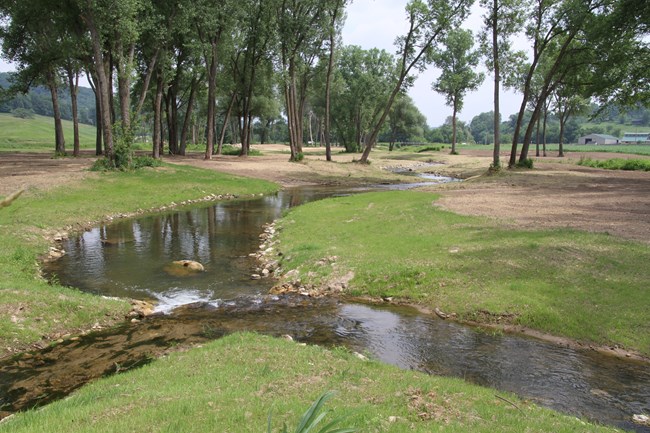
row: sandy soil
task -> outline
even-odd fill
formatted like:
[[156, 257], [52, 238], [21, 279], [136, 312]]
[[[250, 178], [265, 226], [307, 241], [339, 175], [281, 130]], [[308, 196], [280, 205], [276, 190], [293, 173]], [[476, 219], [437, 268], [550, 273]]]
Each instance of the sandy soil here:
[[[339, 164], [330, 164], [324, 161], [321, 149], [306, 149], [306, 163], [289, 163], [286, 146], [261, 146], [264, 156], [241, 158], [234, 156], [220, 156], [208, 161], [204, 161], [201, 154], [168, 158], [168, 162], [188, 164], [234, 174], [271, 180], [286, 186], [311, 183], [359, 183], [368, 180], [395, 180], [396, 176], [381, 172], [382, 167], [412, 167], [416, 170], [448, 174], [470, 179], [465, 182], [445, 185], [436, 188], [442, 195], [440, 205], [457, 213], [493, 217], [509, 224], [531, 228], [564, 227], [607, 233], [624, 238], [650, 243], [650, 172], [630, 172], [595, 169], [574, 165], [575, 161], [584, 155], [598, 160], [616, 157], [639, 157], [607, 153], [569, 154], [564, 158], [535, 158], [535, 170], [507, 171], [500, 175], [486, 176], [485, 172], [491, 161], [489, 151], [464, 151], [462, 155], [453, 156], [440, 153], [432, 157], [439, 164], [429, 167], [419, 167], [423, 161], [391, 160], [384, 153], [370, 166], [351, 164], [353, 156], [337, 154], [333, 156]], [[90, 153], [76, 159], [70, 158], [53, 159], [48, 153], [0, 153], [0, 195], [5, 196], [18, 189], [36, 190], [45, 189], [78, 181], [94, 174], [87, 170], [94, 160]]]

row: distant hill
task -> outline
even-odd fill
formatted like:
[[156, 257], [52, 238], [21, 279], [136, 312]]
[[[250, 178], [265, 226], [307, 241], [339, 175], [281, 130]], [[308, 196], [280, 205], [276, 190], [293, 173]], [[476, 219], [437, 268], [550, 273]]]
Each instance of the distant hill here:
[[[17, 118], [9, 113], [0, 113], [0, 130], [3, 132], [0, 135], [0, 150], [54, 151], [54, 127], [53, 118], [37, 115], [32, 118]], [[95, 138], [96, 130], [94, 126], [84, 125], [80, 125], [80, 140], [82, 149], [95, 149]], [[66, 150], [72, 153], [73, 139], [73, 129], [72, 122], [63, 120], [64, 135], [66, 142]]]
[[[0, 93], [0, 113], [11, 113], [14, 109], [21, 108], [27, 110], [31, 110], [34, 114], [52, 117], [53, 113], [50, 91], [47, 87], [39, 86], [31, 89], [26, 95], [18, 95], [12, 98], [2, 97], [4, 92]], [[89, 125], [95, 125], [95, 97], [92, 89], [80, 86], [78, 94], [79, 122]], [[68, 87], [60, 89], [59, 95], [62, 118], [66, 120], [72, 120], [71, 109], [71, 102]], [[0, 72], [0, 91], [6, 91], [11, 85], [11, 73], [6, 72], [4, 73]]]

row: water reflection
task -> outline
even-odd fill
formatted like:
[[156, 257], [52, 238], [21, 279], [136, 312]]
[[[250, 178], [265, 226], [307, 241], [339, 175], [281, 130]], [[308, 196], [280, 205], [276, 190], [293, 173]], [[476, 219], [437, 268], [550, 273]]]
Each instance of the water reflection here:
[[[203, 209], [191, 209], [102, 226], [66, 242], [67, 255], [45, 270], [65, 284], [104, 295], [158, 300], [161, 311], [168, 312], [178, 306], [195, 303], [175, 311], [173, 315], [148, 319], [146, 323], [94, 342], [78, 343], [79, 350], [93, 353], [93, 361], [102, 372], [100, 350], [106, 350], [105, 358], [114, 363], [116, 358], [128, 360], [157, 353], [172, 344], [197, 342], [235, 331], [249, 330], [275, 335], [290, 334], [303, 341], [326, 345], [343, 345], [360, 352], [369, 352], [379, 360], [405, 368], [464, 378], [478, 384], [512, 392], [558, 410], [629, 429], [650, 432], [650, 428], [633, 425], [630, 420], [633, 414], [650, 413], [650, 371], [646, 365], [611, 358], [591, 352], [581, 352], [519, 336], [489, 334], [420, 314], [408, 308], [382, 308], [322, 301], [276, 299], [272, 302], [261, 296], [268, 291], [270, 281], [250, 279], [255, 263], [248, 255], [258, 249], [261, 226], [280, 216], [286, 208], [325, 197], [355, 193], [360, 189], [305, 188], [248, 201], [222, 202]], [[176, 277], [165, 272], [165, 265], [181, 258], [202, 262], [207, 271], [187, 277]], [[51, 372], [34, 371], [27, 375], [32, 380], [53, 383], [49, 375], [58, 374], [67, 359], [77, 359], [84, 355], [73, 352], [52, 354]], [[12, 374], [1, 376], [11, 368], [1, 367], [0, 390], [9, 392], [4, 384], [15, 384]], [[20, 389], [39, 388], [31, 383]]]

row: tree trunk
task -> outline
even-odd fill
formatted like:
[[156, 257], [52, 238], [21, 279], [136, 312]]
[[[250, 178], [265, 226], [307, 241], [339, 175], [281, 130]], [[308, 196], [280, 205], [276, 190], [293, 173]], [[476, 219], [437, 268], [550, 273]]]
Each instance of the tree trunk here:
[[[135, 49], [135, 44], [130, 45], [128, 55], [119, 57], [117, 68], [118, 72], [117, 76], [118, 80], [118, 87], [120, 110], [123, 131], [128, 132], [131, 128], [131, 106], [130, 101], [131, 79], [131, 71]], [[118, 46], [119, 53], [123, 55], [121, 42]]]
[[152, 148], [153, 154], [153, 158], [158, 159], [161, 157], [161, 147], [162, 135], [161, 126], [163, 90], [163, 82], [162, 75], [158, 73], [157, 80], [153, 111], [154, 111], [153, 140]]
[[82, 15], [82, 19], [86, 24], [91, 37], [91, 41], [95, 71], [97, 78], [97, 88], [100, 95], [99, 99], [101, 107], [100, 111], [101, 115], [101, 130], [102, 128], [105, 150], [105, 155], [109, 160], [114, 161], [114, 154], [111, 115], [111, 90], [109, 86], [109, 79], [110, 71], [106, 71], [106, 60], [103, 54], [102, 39], [94, 20], [92, 13]]
[[546, 132], [547, 128], [548, 112], [548, 106], [549, 105], [545, 104], [544, 109], [543, 121], [542, 136], [542, 147], [543, 151], [542, 153], [543, 157], [547, 157], [546, 144]]
[[330, 118], [331, 114], [331, 87], [332, 75], [334, 67], [334, 58], [336, 37], [336, 21], [338, 17], [339, 10], [338, 3], [337, 4], [332, 12], [332, 17], [329, 38], [330, 47], [326, 77], [325, 102], [324, 134], [326, 151], [326, 161], [332, 161], [331, 150], [331, 143], [330, 128], [331, 122]]
[[195, 100], [196, 90], [198, 86], [198, 81], [195, 75], [192, 79], [189, 98], [186, 109], [185, 113], [184, 120], [181, 132], [179, 154], [184, 156], [186, 154], [187, 140], [188, 131], [190, 127], [194, 104]]
[[457, 100], [455, 97], [453, 102], [452, 123], [452, 148], [450, 153], [453, 155], [457, 154], [456, 146], [457, 136], [457, 130], [456, 132], [457, 124]]
[[497, 24], [498, 0], [493, 0], [492, 43], [492, 51], [494, 63], [494, 120], [493, 118], [494, 136], [493, 160], [492, 167], [496, 169], [500, 168], [500, 67], [498, 43], [498, 26]]
[[79, 123], [78, 114], [78, 103], [77, 99], [79, 79], [79, 72], [74, 71], [69, 66], [66, 71], [68, 78], [68, 82], [71, 100], [71, 104], [73, 127], [73, 156], [77, 158], [80, 154]]
[[55, 75], [53, 71], [47, 71], [46, 76], [48, 86], [50, 90], [53, 108], [53, 113], [55, 128], [55, 154], [61, 156], [65, 155], [65, 143], [58, 97], [58, 90]]
[[536, 156], [539, 157], [540, 155], [540, 119], [538, 119], [536, 123]]
[[169, 89], [165, 98], [166, 108], [166, 113], [168, 132], [168, 150], [170, 155], [174, 155], [179, 153], [178, 146], [178, 116], [177, 95], [176, 89], [173, 84]]
[[102, 129], [101, 110], [101, 106], [100, 99], [101, 95], [98, 91], [97, 85], [96, 84], [97, 80], [95, 74], [91, 72], [87, 73], [89, 79], [88, 81], [94, 93], [95, 97], [95, 106], [96, 114], [95, 112], [96, 140], [95, 138], [96, 146], [96, 156], [100, 156], [103, 152], [102, 141]]
[[217, 63], [217, 49], [218, 39], [213, 39], [211, 42], [211, 50], [209, 60], [206, 64], [209, 69], [208, 78], [208, 98], [207, 121], [207, 139], [204, 159], [208, 160], [212, 158], [214, 148], [216, 105], [216, 89]]
[[151, 79], [154, 72], [160, 50], [160, 48], [157, 48], [154, 55], [151, 60], [148, 66], [147, 72], [144, 80], [141, 94], [135, 111], [133, 114], [134, 118], [139, 117], [146, 98]]
[[235, 103], [236, 99], [236, 92], [233, 92], [226, 112], [224, 116], [224, 119], [220, 134], [217, 151], [217, 154], [220, 155], [221, 154], [227, 128], [230, 119], [231, 113]]

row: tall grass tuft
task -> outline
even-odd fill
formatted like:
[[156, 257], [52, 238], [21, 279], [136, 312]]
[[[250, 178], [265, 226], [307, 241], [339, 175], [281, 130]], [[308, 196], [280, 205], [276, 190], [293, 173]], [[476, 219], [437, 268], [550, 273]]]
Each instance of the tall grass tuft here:
[[[324, 419], [328, 412], [327, 411], [321, 412], [326, 401], [330, 399], [334, 395], [334, 391], [329, 391], [322, 394], [310, 407], [303, 415], [294, 433], [303, 433], [316, 432], [317, 425]], [[335, 425], [342, 421], [342, 418], [338, 418], [323, 426], [317, 433], [352, 433], [356, 432], [356, 429], [343, 427], [338, 429]], [[271, 414], [269, 414], [267, 432], [272, 433], [271, 422]], [[288, 433], [286, 424], [285, 423], [282, 432], [283, 433]]]

